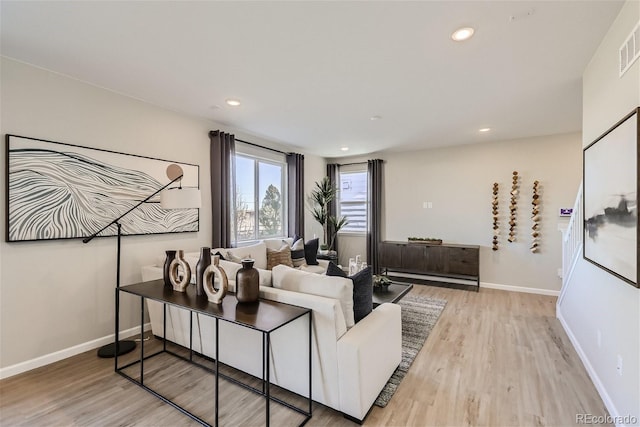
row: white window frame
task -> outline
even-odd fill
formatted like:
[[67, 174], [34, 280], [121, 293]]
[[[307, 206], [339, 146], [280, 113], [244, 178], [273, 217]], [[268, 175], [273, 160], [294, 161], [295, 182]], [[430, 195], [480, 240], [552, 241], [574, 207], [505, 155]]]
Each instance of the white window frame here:
[[368, 228], [368, 211], [370, 202], [368, 196], [368, 175], [367, 164], [362, 165], [355, 165], [341, 166], [338, 172], [338, 180], [339, 186], [336, 199], [337, 213], [337, 218], [343, 217], [342, 210], [341, 192], [342, 188], [342, 174], [359, 173], [364, 173], [366, 178], [367, 194], [366, 199], [364, 203], [365, 207], [365, 225], [364, 230], [359, 231], [349, 230], [340, 230], [337, 235], [354, 236], [361, 236], [366, 235]]
[[[252, 160], [254, 164], [254, 204], [255, 226], [252, 238], [246, 239], [238, 239], [237, 227], [237, 222], [234, 226], [235, 234], [232, 238], [234, 241], [235, 246], [245, 246], [262, 240], [284, 238], [288, 236], [288, 203], [287, 173], [288, 169], [285, 155], [254, 147], [247, 144], [236, 143], [236, 157], [241, 157]], [[283, 235], [267, 236], [259, 236], [259, 217], [260, 201], [263, 195], [259, 193], [260, 178], [259, 169], [261, 163], [279, 166], [282, 168], [281, 180], [280, 184], [283, 216], [282, 217], [282, 231]], [[233, 188], [232, 220], [236, 222], [236, 214], [235, 210], [236, 202], [236, 178], [237, 168], [234, 166]]]

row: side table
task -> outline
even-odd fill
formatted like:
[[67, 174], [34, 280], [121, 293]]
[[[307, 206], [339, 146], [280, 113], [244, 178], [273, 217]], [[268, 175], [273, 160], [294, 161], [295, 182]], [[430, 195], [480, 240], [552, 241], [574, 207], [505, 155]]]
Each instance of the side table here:
[[[166, 335], [166, 306], [170, 305], [189, 310], [192, 317], [194, 313], [215, 318], [215, 341], [216, 349], [215, 366], [213, 370], [193, 360], [191, 356], [186, 358], [167, 349], [165, 336], [162, 350], [150, 355], [144, 355], [144, 339], [140, 343], [140, 359], [121, 367], [118, 366], [117, 352], [115, 362], [116, 372], [203, 425], [212, 425], [193, 414], [170, 399], [153, 390], [144, 383], [144, 361], [163, 353], [177, 357], [215, 375], [214, 425], [218, 427], [219, 391], [219, 378], [227, 379], [265, 398], [265, 408], [266, 426], [270, 426], [270, 402], [275, 401], [305, 416], [304, 421], [299, 425], [303, 425], [312, 417], [312, 313], [310, 309], [263, 299], [248, 305], [240, 304], [233, 293], [228, 294], [219, 305], [210, 303], [205, 296], [196, 296], [194, 286], [189, 286], [186, 292], [177, 292], [164, 286], [163, 279], [121, 287], [116, 291], [127, 293], [140, 297], [141, 305], [141, 336], [144, 332], [145, 298], [164, 303], [165, 326], [164, 330]], [[309, 382], [308, 409], [298, 408], [270, 394], [270, 365], [271, 333], [278, 329], [303, 316], [308, 316], [308, 378]], [[219, 372], [219, 352], [220, 346], [218, 329], [220, 321], [229, 322], [261, 332], [263, 336], [262, 341], [262, 390], [227, 376]], [[124, 369], [138, 364], [140, 368], [139, 380], [124, 373]], [[193, 328], [190, 324], [190, 336]], [[118, 342], [118, 333], [114, 339]], [[115, 316], [119, 316], [117, 308]], [[193, 349], [189, 348], [191, 354]]]

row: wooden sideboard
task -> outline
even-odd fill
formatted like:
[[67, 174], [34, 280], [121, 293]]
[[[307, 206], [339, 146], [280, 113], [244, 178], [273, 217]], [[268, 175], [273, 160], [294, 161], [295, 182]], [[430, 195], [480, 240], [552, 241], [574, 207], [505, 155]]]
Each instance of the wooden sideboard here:
[[397, 276], [392, 273], [401, 273], [475, 281], [477, 291], [480, 287], [479, 270], [479, 246], [475, 245], [443, 244], [439, 245], [417, 244], [405, 242], [384, 241], [379, 244], [378, 250], [380, 267], [384, 273], [399, 280], [416, 282], [411, 278]]

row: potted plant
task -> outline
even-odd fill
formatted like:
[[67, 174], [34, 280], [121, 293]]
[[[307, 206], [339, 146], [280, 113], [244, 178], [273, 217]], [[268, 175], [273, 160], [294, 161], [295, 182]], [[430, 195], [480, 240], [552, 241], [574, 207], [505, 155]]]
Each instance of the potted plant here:
[[387, 291], [389, 286], [393, 283], [392, 282], [386, 275], [374, 275], [373, 280], [373, 284], [374, 288], [379, 289], [377, 290]]
[[338, 231], [348, 224], [348, 219], [344, 216], [338, 218], [332, 215], [329, 215], [328, 208], [329, 203], [336, 199], [337, 194], [337, 190], [335, 186], [331, 185], [330, 181], [328, 177], [324, 177], [320, 182], [315, 182], [315, 188], [310, 194], [308, 198], [311, 213], [314, 218], [323, 228], [324, 242], [320, 247], [321, 250], [328, 251], [332, 250], [335, 242], [335, 238]]

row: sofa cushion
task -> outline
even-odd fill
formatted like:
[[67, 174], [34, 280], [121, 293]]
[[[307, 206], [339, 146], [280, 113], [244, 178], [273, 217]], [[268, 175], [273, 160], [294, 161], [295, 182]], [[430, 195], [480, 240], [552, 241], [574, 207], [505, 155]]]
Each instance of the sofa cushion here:
[[253, 245], [227, 249], [223, 254], [228, 259], [235, 262], [240, 262], [238, 260], [246, 259], [247, 258], [254, 259], [254, 267], [261, 269], [266, 269], [267, 267], [266, 245], [263, 241]]
[[317, 255], [319, 247], [319, 239], [315, 238], [306, 242], [304, 245], [305, 257], [307, 265], [318, 265], [317, 259]]
[[304, 241], [302, 238], [298, 238], [291, 246], [291, 255], [293, 267], [301, 267], [306, 264], [305, 250], [304, 245]]
[[293, 266], [291, 255], [291, 250], [288, 244], [285, 242], [278, 250], [274, 250], [267, 247], [267, 270], [272, 270], [274, 266], [281, 265], [285, 265], [290, 267], [294, 267]]
[[353, 298], [354, 320], [355, 324], [372, 312], [373, 279], [371, 267], [368, 266], [352, 276], [348, 276], [342, 269], [332, 262], [330, 262], [327, 268], [326, 274], [329, 276], [337, 276], [351, 279], [353, 283]]
[[274, 250], [279, 250], [283, 245], [284, 244], [291, 246], [293, 242], [293, 238], [271, 238], [269, 239], [264, 239], [263, 241], [265, 244], [267, 249], [268, 248]]
[[317, 274], [298, 270], [293, 268], [282, 265], [278, 265], [272, 269], [272, 279], [273, 287], [291, 291], [304, 293], [332, 298], [339, 300], [347, 328], [354, 326], [353, 300], [353, 281], [346, 278]]

